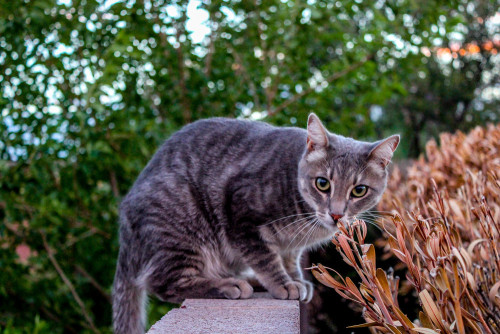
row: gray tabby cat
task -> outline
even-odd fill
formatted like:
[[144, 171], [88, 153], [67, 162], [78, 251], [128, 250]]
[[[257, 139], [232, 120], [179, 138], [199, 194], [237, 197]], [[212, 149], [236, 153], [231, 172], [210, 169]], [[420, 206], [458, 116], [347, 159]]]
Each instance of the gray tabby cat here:
[[387, 166], [399, 142], [397, 134], [377, 143], [362, 142], [329, 133], [315, 114], [310, 114], [307, 131], [297, 128], [280, 128], [259, 122], [217, 118], [199, 121], [186, 126], [165, 142], [145, 168], [122, 203], [120, 211], [120, 248], [113, 290], [113, 320], [115, 333], [134, 334], [144, 332], [146, 293], [153, 294], [162, 300], [177, 301], [188, 297], [249, 298], [254, 290], [246, 279], [252, 275], [276, 298], [310, 301], [314, 286], [303, 278], [299, 260], [304, 250], [328, 241], [337, 230], [336, 225], [341, 218], [348, 220], [377, 204], [386, 186]]

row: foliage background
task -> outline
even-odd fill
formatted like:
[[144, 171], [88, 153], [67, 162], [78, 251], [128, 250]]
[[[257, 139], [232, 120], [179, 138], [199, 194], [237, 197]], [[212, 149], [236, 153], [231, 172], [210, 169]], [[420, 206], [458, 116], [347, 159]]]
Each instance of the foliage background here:
[[[332, 132], [372, 141], [398, 131], [403, 137], [399, 158], [418, 156], [426, 140], [442, 131], [466, 130], [475, 125], [499, 121], [499, 80], [500, 16], [497, 1], [379, 0], [297, 1], [264, 1], [32, 0], [14, 1], [0, 0], [0, 227], [0, 327], [3, 333], [57, 333], [110, 332], [110, 293], [117, 251], [117, 208], [121, 199], [161, 142], [183, 125], [200, 118], [219, 116], [259, 119], [279, 125], [304, 126], [308, 113], [314, 110]], [[323, 297], [323, 311], [316, 311], [312, 331], [341, 330], [354, 322], [329, 308], [330, 298]], [[171, 306], [152, 301], [149, 320], [153, 322]], [[205, 20], [201, 26], [193, 23], [197, 14]], [[200, 28], [207, 32], [202, 39], [195, 37]]]

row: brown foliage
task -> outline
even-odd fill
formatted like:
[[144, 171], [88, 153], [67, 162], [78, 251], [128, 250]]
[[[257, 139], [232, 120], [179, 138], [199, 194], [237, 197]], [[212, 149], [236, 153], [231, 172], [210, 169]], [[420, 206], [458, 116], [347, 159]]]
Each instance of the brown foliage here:
[[322, 283], [335, 289], [338, 293], [363, 307], [363, 315], [367, 323], [359, 326], [370, 327], [373, 332], [392, 333], [500, 333], [500, 199], [500, 126], [489, 126], [485, 128], [476, 128], [467, 135], [460, 133], [440, 135], [441, 148], [432, 140], [426, 146], [427, 161], [422, 157], [409, 168], [405, 175], [396, 168], [380, 206], [382, 212], [391, 212], [390, 219], [381, 222], [387, 235], [383, 243], [406, 267], [406, 279], [418, 295], [420, 306], [419, 319], [411, 320], [400, 310], [397, 300], [399, 280], [376, 266], [374, 246], [365, 243], [366, 227], [364, 221], [357, 221], [349, 227], [339, 226], [340, 230], [333, 241], [346, 262], [355, 269], [362, 282], [358, 285], [336, 273], [339, 279], [333, 278], [325, 267], [320, 264], [312, 268], [313, 275]]

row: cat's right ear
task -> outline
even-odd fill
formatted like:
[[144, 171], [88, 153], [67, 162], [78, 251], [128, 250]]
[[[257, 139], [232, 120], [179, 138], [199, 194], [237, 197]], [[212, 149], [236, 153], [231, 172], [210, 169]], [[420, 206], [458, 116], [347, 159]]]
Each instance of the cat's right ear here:
[[307, 133], [307, 148], [308, 152], [310, 152], [319, 149], [324, 149], [328, 146], [329, 142], [328, 135], [326, 130], [319, 118], [313, 113], [311, 113], [308, 118]]
[[400, 135], [394, 135], [375, 143], [372, 149], [369, 154], [369, 160], [373, 160], [379, 163], [384, 169], [388, 165], [392, 158], [394, 152], [398, 146], [400, 139]]

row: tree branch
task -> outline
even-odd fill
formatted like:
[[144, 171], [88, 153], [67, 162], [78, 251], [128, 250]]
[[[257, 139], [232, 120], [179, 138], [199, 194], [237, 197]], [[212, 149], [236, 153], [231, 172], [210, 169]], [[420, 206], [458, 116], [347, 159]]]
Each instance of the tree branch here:
[[116, 197], [114, 198], [119, 198], [120, 196], [117, 179], [116, 174], [114, 170], [110, 170], [110, 183], [113, 194]]
[[256, 87], [244, 65], [241, 57], [237, 51], [233, 48], [231, 44], [227, 43], [227, 47], [231, 54], [233, 54], [235, 61], [237, 66], [236, 71], [242, 74], [244, 80], [248, 83], [253, 100], [254, 107], [258, 109], [259, 110], [261, 110], [261, 105], [260, 101]]
[[[215, 15], [210, 11], [210, 19], [209, 17], [211, 27], [211, 31], [208, 44], [207, 50], [208, 50], [204, 60], [204, 64], [203, 73], [207, 82], [209, 81], [211, 75], [212, 69], [212, 64], [213, 58], [215, 51], [215, 43], [220, 25], [219, 23], [215, 21]], [[208, 93], [207, 88], [207, 84], [204, 84], [201, 89], [201, 100], [206, 102]], [[200, 103], [197, 108], [198, 115], [202, 113], [204, 104]]]
[[[364, 58], [358, 62], [353, 64], [350, 66], [339, 72], [337, 72], [327, 77], [325, 81], [329, 84], [343, 77], [352, 72], [373, 58], [373, 55], [369, 55]], [[272, 116], [276, 114], [286, 108], [293, 103], [305, 96], [313, 92], [317, 88], [309, 85], [309, 88], [301, 92], [296, 94], [272, 110], [269, 111], [268, 116]]]
[[219, 23], [215, 21], [215, 16], [211, 11], [210, 14], [211, 32], [210, 34], [207, 54], [205, 59], [203, 72], [207, 79], [210, 75], [212, 68], [212, 64], [213, 56], [215, 52], [215, 42], [220, 25]]
[[76, 271], [89, 280], [90, 284], [94, 286], [111, 305], [111, 297], [97, 281], [94, 277], [89, 274], [84, 268], [78, 265], [75, 265], [75, 267]]
[[76, 290], [71, 282], [67, 277], [58, 263], [53, 254], [53, 252], [50, 248], [48, 244], [45, 236], [43, 232], [41, 232], [42, 239], [45, 250], [46, 249], [49, 259], [55, 268], [57, 272], [63, 281], [69, 289], [75, 300], [79, 306], [83, 315], [94, 333], [101, 333], [95, 326], [90, 316], [87, 311], [83, 302], [76, 291]]
[[[254, 0], [255, 12], [257, 19], [257, 26], [259, 45], [262, 52], [262, 56], [264, 68], [267, 75], [270, 75], [270, 70], [271, 68], [268, 49], [266, 44], [263, 38], [264, 32], [262, 29], [263, 24], [261, 18], [258, 1]], [[273, 101], [278, 89], [279, 77], [276, 77], [273, 85], [270, 84], [265, 87], [266, 105], [266, 110], [270, 111], [272, 105], [272, 101]]]
[[186, 85], [186, 78], [184, 62], [184, 55], [182, 49], [182, 45], [180, 41], [180, 37], [182, 33], [181, 29], [178, 27], [176, 27], [176, 36], [179, 46], [175, 49], [177, 54], [179, 77], [179, 85], [180, 95], [182, 110], [183, 120], [185, 124], [189, 123], [192, 119], [192, 115], [188, 98], [188, 93]]
[[40, 310], [50, 319], [63, 325], [64, 327], [68, 332], [77, 334], [77, 332], [72, 328], [67, 324], [69, 323], [64, 323], [62, 320], [52, 313], [42, 305], [41, 307], [40, 305]]

